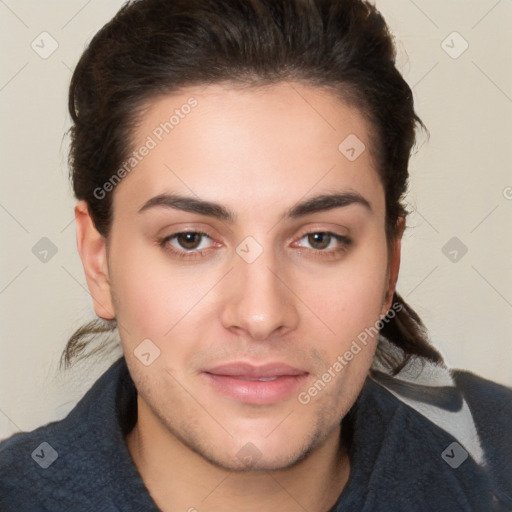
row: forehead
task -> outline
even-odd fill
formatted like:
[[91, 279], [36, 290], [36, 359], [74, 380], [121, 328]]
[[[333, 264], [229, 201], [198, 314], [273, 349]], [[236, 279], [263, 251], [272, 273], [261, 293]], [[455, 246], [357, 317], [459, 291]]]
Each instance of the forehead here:
[[223, 84], [189, 87], [177, 93], [156, 98], [150, 102], [135, 133], [133, 149], [139, 155], [114, 195], [114, 203], [129, 202], [135, 208], [152, 196], [167, 192], [182, 192], [217, 201], [221, 198], [235, 204], [243, 194], [244, 200], [277, 205], [278, 198], [303, 196], [313, 189], [316, 193], [339, 188], [383, 196], [381, 184], [375, 169], [369, 124], [360, 112], [327, 90], [290, 82], [281, 82], [270, 86], [242, 87]]

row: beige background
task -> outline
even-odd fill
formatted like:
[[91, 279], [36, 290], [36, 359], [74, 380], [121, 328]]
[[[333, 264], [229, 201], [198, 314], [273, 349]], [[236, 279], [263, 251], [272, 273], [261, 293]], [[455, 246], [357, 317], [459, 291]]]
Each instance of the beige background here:
[[[411, 163], [411, 188], [408, 201], [414, 210], [405, 237], [402, 268], [398, 288], [429, 326], [432, 340], [452, 367], [464, 368], [501, 383], [512, 385], [512, 267], [511, 263], [512, 179], [512, 65], [509, 51], [512, 46], [512, 0], [376, 0], [398, 40], [400, 68], [414, 91], [417, 111], [431, 132], [430, 142], [424, 139]], [[81, 365], [62, 375], [57, 374], [57, 362], [70, 334], [94, 315], [76, 248], [73, 215], [74, 202], [67, 179], [67, 89], [73, 68], [90, 37], [120, 8], [121, 0], [70, 0], [64, 1], [0, 0], [0, 46], [2, 54], [0, 73], [1, 160], [0, 219], [0, 302], [2, 311], [0, 329], [0, 439], [20, 430], [29, 430], [65, 415], [116, 356]], [[44, 237], [50, 239], [57, 251], [45, 264], [31, 250]], [[460, 247], [442, 248], [455, 236]], [[469, 251], [461, 257], [461, 242]], [[59, 46], [48, 56], [53, 44]]]

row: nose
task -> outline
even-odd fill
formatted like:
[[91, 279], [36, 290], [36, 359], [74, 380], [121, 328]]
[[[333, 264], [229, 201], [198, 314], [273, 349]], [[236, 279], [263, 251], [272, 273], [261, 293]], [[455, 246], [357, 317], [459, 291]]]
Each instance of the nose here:
[[235, 268], [229, 274], [223, 287], [224, 293], [222, 315], [222, 323], [225, 328], [250, 339], [262, 341], [278, 334], [282, 335], [287, 331], [295, 329], [299, 321], [297, 306], [297, 299], [282, 267], [278, 266], [271, 250], [264, 250], [255, 262], [248, 263], [236, 255]]

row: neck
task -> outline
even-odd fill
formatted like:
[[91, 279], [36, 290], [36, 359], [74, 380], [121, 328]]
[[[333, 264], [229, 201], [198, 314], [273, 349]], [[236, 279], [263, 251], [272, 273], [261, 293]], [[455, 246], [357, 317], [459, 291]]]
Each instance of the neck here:
[[[176, 510], [206, 512], [210, 511], [223, 512], [242, 510], [249, 512], [265, 510], [279, 510], [283, 512], [295, 512], [307, 510], [311, 512], [327, 512], [335, 503], [347, 483], [350, 472], [350, 465], [347, 451], [340, 439], [340, 427], [332, 431], [324, 442], [301, 461], [289, 468], [277, 471], [235, 472], [217, 467], [185, 445], [170, 432], [153, 416], [139, 415], [138, 423], [126, 437], [127, 448], [139, 472], [154, 501], [163, 512], [168, 512]], [[138, 400], [139, 411], [144, 405], [139, 395]]]

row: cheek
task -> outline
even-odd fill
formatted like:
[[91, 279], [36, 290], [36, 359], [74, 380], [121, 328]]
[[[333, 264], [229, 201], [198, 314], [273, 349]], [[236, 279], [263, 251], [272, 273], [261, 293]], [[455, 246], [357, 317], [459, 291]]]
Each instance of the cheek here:
[[347, 341], [352, 339], [365, 329], [379, 320], [388, 280], [387, 269], [387, 247], [384, 238], [379, 238], [347, 254], [346, 259], [330, 272], [324, 272], [313, 277], [307, 277], [306, 283], [300, 292], [304, 297], [308, 297], [308, 303], [312, 305], [315, 313], [336, 333], [336, 338]]
[[112, 243], [112, 277], [111, 281], [118, 324], [134, 342], [143, 338], [161, 339], [184, 317], [192, 304], [196, 303], [202, 294], [202, 283], [207, 283], [208, 279], [199, 272], [193, 273], [171, 264], [161, 249], [153, 247], [148, 244], [130, 244], [129, 248], [120, 239], [116, 244]]
[[309, 295], [308, 299], [313, 304], [318, 315], [329, 328], [331, 335], [325, 336], [325, 328], [318, 322], [311, 324], [319, 327], [308, 327], [315, 330], [319, 334], [311, 333], [310, 338], [315, 340], [316, 349], [322, 354], [323, 367], [312, 379], [301, 398], [315, 404], [323, 413], [327, 421], [335, 421], [346, 413], [358, 396], [374, 357], [378, 336], [378, 326], [387, 280], [387, 246], [385, 242], [373, 244], [371, 250], [361, 250], [353, 254], [353, 259], [348, 258], [338, 270], [322, 280], [323, 286], [314, 286], [315, 293]]

